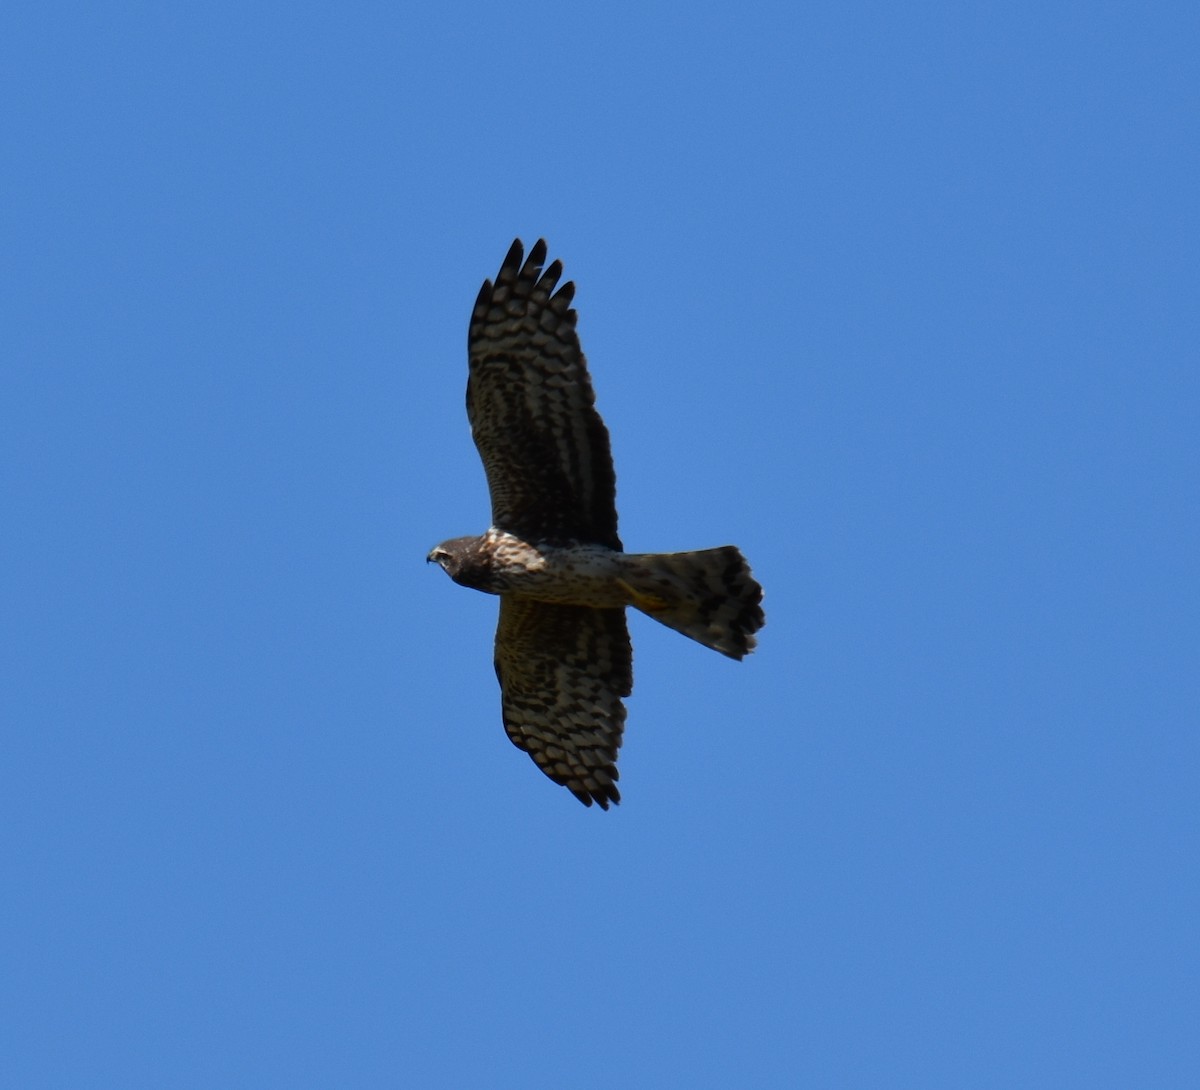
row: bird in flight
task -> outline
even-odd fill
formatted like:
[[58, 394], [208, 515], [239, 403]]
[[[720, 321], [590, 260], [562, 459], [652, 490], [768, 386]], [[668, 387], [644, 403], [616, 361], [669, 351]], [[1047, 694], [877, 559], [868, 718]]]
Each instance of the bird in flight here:
[[485, 280], [472, 312], [468, 337], [467, 413], [489, 484], [493, 524], [484, 534], [445, 540], [428, 554], [456, 583], [500, 597], [494, 660], [506, 733], [551, 780], [568, 788], [584, 805], [619, 803], [616, 762], [626, 716], [623, 700], [632, 689], [632, 651], [624, 613], [628, 606], [731, 658], [740, 659], [755, 648], [755, 634], [763, 625], [762, 590], [736, 546], [677, 553], [625, 554], [617, 530], [615, 475], [607, 429], [594, 406], [593, 389], [577, 334], [573, 282], [557, 286], [563, 270], [559, 260], [544, 268], [547, 244], [539, 239], [525, 259], [522, 241], [514, 241], [494, 281]]

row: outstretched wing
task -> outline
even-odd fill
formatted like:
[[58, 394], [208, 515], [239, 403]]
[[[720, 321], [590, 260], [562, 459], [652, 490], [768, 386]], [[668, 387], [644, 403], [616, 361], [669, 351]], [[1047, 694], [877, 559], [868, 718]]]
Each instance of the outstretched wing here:
[[547, 244], [539, 239], [522, 265], [523, 245], [518, 238], [511, 247], [494, 283], [485, 281], [476, 302], [469, 327], [468, 416], [489, 482], [493, 525], [528, 540], [595, 542], [620, 550], [615, 503], [615, 478], [608, 433], [594, 406], [594, 394], [576, 331], [576, 313], [570, 306], [575, 287], [570, 281], [554, 293], [563, 268], [557, 260], [543, 271]]
[[623, 609], [597, 609], [549, 604], [502, 596], [495, 648], [495, 665], [502, 692], [503, 721], [511, 742], [528, 753], [549, 779], [567, 787], [585, 806], [597, 802], [604, 809], [618, 800], [616, 761], [626, 713], [622, 700], [632, 689], [631, 647]]

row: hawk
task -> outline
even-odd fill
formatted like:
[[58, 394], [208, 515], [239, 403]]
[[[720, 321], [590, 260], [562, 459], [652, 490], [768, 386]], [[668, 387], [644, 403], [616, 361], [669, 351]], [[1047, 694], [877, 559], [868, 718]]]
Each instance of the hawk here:
[[755, 647], [755, 633], [763, 626], [762, 591], [736, 546], [669, 554], [627, 554], [618, 536], [614, 472], [608, 432], [594, 405], [593, 389], [577, 334], [573, 282], [557, 287], [563, 268], [558, 260], [543, 269], [548, 247], [540, 239], [525, 258], [520, 239], [513, 242], [494, 282], [484, 281], [469, 322], [467, 412], [489, 485], [493, 525], [482, 535], [445, 540], [428, 554], [456, 583], [500, 597], [494, 659], [507, 735], [552, 780], [568, 788], [584, 805], [619, 803], [616, 762], [626, 714], [622, 700], [632, 689], [632, 654], [624, 610], [629, 606], [730, 658], [741, 659]]

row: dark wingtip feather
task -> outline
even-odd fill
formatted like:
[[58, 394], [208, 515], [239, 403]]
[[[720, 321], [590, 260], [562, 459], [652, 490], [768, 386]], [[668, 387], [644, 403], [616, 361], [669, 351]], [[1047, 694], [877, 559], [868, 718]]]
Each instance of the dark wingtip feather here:
[[568, 789], [581, 803], [590, 808], [595, 802], [602, 810], [607, 811], [611, 804], [620, 804], [620, 795], [615, 787], [591, 789], [568, 785]]
[[562, 261], [556, 260], [542, 272], [538, 282], [539, 288], [545, 291], [548, 296], [553, 294], [558, 280], [561, 276], [563, 271]]
[[590, 809], [594, 803], [607, 812], [611, 804], [619, 804], [621, 800], [619, 791], [614, 784], [592, 788], [584, 786], [577, 781], [550, 775], [550, 778], [566, 786], [576, 799]]
[[519, 238], [515, 238], [502, 264], [502, 269], [511, 267], [515, 269], [519, 267], [521, 263], [524, 251], [522, 240]]

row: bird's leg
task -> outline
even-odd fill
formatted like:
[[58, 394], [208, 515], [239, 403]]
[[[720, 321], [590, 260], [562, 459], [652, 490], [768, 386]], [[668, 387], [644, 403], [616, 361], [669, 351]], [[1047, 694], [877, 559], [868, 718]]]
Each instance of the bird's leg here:
[[666, 599], [656, 595], [639, 592], [626, 581], [618, 578], [616, 583], [629, 594], [632, 605], [642, 611], [650, 614], [667, 609], [670, 603]]

